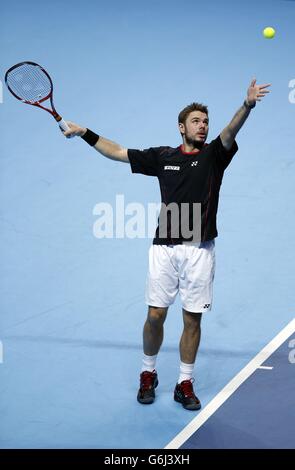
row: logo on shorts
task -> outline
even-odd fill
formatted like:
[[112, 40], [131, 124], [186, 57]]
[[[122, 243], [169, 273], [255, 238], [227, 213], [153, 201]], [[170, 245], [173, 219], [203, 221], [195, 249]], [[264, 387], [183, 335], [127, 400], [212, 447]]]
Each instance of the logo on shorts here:
[[202, 307], [205, 309], [206, 309], [210, 308], [210, 304], [206, 304]]
[[195, 161], [191, 163], [191, 166], [197, 166], [198, 165], [198, 161]]

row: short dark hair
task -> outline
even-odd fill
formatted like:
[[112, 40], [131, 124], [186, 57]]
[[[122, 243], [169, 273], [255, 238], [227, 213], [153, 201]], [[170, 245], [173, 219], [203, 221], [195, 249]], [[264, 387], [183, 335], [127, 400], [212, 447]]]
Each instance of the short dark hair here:
[[185, 123], [185, 122], [189, 114], [194, 111], [199, 111], [204, 113], [208, 115], [208, 107], [200, 103], [194, 102], [184, 108], [179, 114], [178, 117], [178, 123], [186, 124]]

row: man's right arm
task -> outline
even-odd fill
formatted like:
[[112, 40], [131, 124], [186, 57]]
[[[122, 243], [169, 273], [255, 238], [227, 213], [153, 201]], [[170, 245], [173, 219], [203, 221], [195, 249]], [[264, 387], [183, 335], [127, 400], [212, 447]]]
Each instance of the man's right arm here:
[[[106, 157], [116, 161], [119, 161], [129, 163], [128, 150], [120, 145], [105, 138], [101, 136], [97, 136], [98, 140], [94, 145], [90, 144], [100, 153]], [[72, 122], [67, 121], [67, 123], [70, 128], [70, 130], [64, 132], [64, 135], [69, 138], [70, 137], [79, 136], [83, 138], [87, 132], [87, 128], [82, 127]]]

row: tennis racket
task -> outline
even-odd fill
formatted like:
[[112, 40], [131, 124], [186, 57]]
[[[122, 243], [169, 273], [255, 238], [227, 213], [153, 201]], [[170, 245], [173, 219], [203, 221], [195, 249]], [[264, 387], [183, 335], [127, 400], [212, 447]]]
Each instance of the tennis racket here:
[[[33, 62], [28, 61], [19, 63], [11, 67], [5, 74], [5, 82], [9, 90], [13, 96], [24, 103], [38, 107], [50, 113], [54, 117], [62, 131], [69, 130], [69, 127], [55, 109], [53, 101], [53, 83], [50, 76], [43, 67]], [[42, 105], [46, 100], [50, 100], [51, 109]]]

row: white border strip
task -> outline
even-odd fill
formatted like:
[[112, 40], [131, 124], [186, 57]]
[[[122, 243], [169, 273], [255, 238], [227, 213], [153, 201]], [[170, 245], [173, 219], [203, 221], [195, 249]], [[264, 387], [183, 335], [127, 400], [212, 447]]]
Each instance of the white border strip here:
[[272, 340], [237, 374], [213, 399], [176, 437], [165, 446], [165, 449], [178, 449], [196, 430], [200, 428], [209, 417], [226, 401], [249, 376], [253, 374], [258, 367], [286, 340], [288, 339], [295, 330], [295, 318]]

